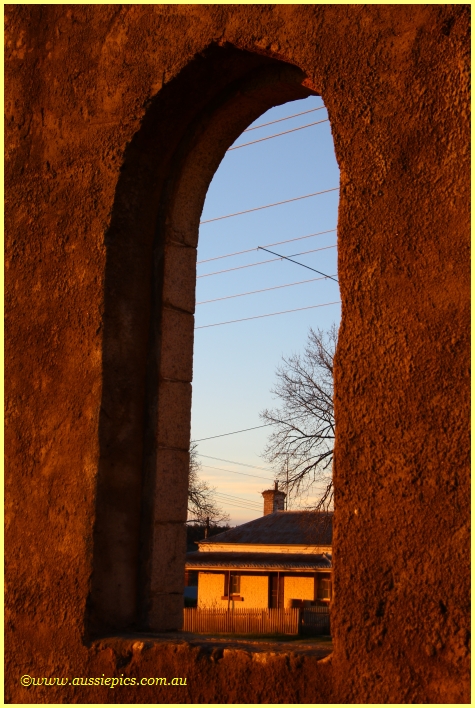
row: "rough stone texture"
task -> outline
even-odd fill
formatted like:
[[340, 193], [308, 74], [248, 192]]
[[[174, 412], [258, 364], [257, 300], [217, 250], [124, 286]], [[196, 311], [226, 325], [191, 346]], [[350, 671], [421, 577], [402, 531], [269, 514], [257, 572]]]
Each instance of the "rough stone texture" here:
[[[6, 599], [6, 701], [20, 703], [255, 703], [461, 703], [469, 701], [468, 333], [469, 329], [468, 8], [462, 5], [8, 5], [6, 11], [7, 350]], [[111, 632], [151, 631], [178, 613], [174, 568], [164, 595], [154, 585], [153, 564], [161, 562], [160, 541], [179, 520], [165, 517], [156, 501], [164, 483], [163, 447], [176, 449], [177, 489], [183, 489], [187, 473], [191, 355], [188, 316], [193, 312], [197, 227], [207, 187], [228, 145], [268, 107], [313, 93], [321, 94], [328, 108], [341, 176], [338, 236], [342, 318], [336, 365], [336, 409], [333, 656], [330, 662], [310, 657], [277, 656], [255, 662], [245, 651], [213, 656], [187, 644], [97, 638]], [[21, 687], [19, 677], [26, 672], [33, 676], [187, 676], [187, 688]], [[164, 306], [177, 312], [163, 318]]]

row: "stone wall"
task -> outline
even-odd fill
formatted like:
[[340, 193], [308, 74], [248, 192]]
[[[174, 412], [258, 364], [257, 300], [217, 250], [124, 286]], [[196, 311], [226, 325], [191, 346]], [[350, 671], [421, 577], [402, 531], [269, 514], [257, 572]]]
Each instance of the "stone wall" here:
[[[6, 669], [7, 703], [171, 703], [175, 702], [446, 703], [469, 701], [468, 397], [469, 317], [468, 6], [458, 5], [6, 5], [6, 274], [7, 338], [6, 433]], [[243, 653], [210, 656], [190, 646], [153, 640], [153, 632], [176, 628], [181, 613], [191, 387], [195, 264], [199, 217], [208, 185], [227, 148], [249, 123], [270, 107], [314, 93], [322, 95], [328, 110], [341, 177], [338, 238], [342, 319], [335, 367], [337, 436], [335, 452], [334, 595], [332, 623], [335, 647], [331, 663], [285, 655], [258, 662]], [[20, 676], [105, 677], [122, 675], [188, 677], [187, 687], [21, 687]]]

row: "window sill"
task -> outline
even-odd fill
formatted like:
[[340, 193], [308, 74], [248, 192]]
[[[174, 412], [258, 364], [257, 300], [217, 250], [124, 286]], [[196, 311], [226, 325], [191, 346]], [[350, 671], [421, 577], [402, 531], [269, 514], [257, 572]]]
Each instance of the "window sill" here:
[[244, 601], [244, 598], [238, 595], [233, 595], [229, 596], [222, 596], [221, 599], [222, 600], [241, 601]]

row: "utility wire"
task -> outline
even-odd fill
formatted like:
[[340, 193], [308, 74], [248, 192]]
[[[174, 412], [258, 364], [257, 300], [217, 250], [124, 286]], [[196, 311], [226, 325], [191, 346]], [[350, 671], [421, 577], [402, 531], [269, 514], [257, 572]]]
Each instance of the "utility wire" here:
[[324, 106], [312, 109], [299, 113], [295, 114], [279, 119], [263, 124], [258, 125], [247, 129], [243, 131], [243, 133], [248, 132], [264, 127], [277, 123], [281, 122], [303, 115], [321, 110], [327, 108]]
[[227, 152], [242, 148], [248, 146], [264, 141], [285, 135], [291, 133], [326, 122], [330, 122], [328, 118], [320, 121], [315, 122], [279, 133], [243, 144], [228, 148]]
[[269, 259], [262, 261], [244, 265], [222, 270], [205, 274], [200, 275], [195, 277], [198, 279], [205, 277], [208, 277], [216, 275], [230, 272], [238, 270], [274, 262], [281, 259], [275, 258], [273, 259]]
[[[228, 506], [236, 507], [243, 510], [250, 508], [246, 505], [233, 502], [230, 502], [222, 500], [225, 505]], [[257, 512], [257, 509], [252, 508], [249, 510], [256, 512]], [[258, 508], [260, 509], [258, 510], [262, 512], [262, 508]], [[217, 500], [220, 501], [222, 501], [221, 500]]]
[[[320, 308], [318, 307], [328, 306], [336, 304], [340, 304], [341, 300], [337, 301], [299, 308], [294, 309], [290, 310], [250, 317], [229, 321], [217, 323], [195, 327], [195, 330], [205, 328], [213, 327], [256, 319], [285, 314], [311, 309]], [[264, 427], [263, 425], [258, 427]]]
[[261, 506], [259, 502], [238, 496], [228, 495], [224, 493], [214, 492], [215, 495], [230, 501], [235, 502], [246, 504], [250, 507], [256, 507], [261, 510]]
[[[288, 260], [301, 266], [305, 268], [309, 269], [334, 281], [338, 283], [338, 280], [332, 276], [330, 276], [319, 271], [304, 264], [299, 263], [293, 260], [292, 261], [292, 257], [280, 256], [282, 258]], [[274, 255], [278, 256], [280, 255], [263, 247], [259, 247], [259, 250], [263, 250]], [[304, 252], [299, 254], [292, 254], [296, 256], [299, 255], [304, 255]], [[319, 250], [325, 250], [323, 249], [316, 249]]]
[[[270, 247], [283, 244], [306, 239], [312, 237], [329, 233], [337, 232], [337, 228], [328, 230], [314, 233], [304, 236], [294, 238], [278, 242], [268, 244], [264, 247]], [[253, 248], [244, 250], [239, 252], [235, 252], [199, 261], [197, 261], [197, 265], [208, 262], [221, 259], [239, 255], [251, 252], [256, 250], [260, 247], [255, 247]]]
[[203, 457], [209, 459], [215, 460], [246, 467], [251, 469], [255, 469], [264, 471], [268, 472], [272, 474], [274, 471], [267, 468], [257, 466], [239, 462], [227, 460], [228, 459], [219, 458], [199, 453], [196, 454], [200, 457]]
[[[222, 471], [236, 474], [244, 476], [249, 476], [254, 478], [263, 479], [263, 480], [271, 482], [275, 480], [272, 478], [265, 478], [261, 476], [257, 475], [253, 475], [248, 473], [244, 473], [217, 467], [212, 466], [208, 465], [202, 465], [200, 466], [206, 469], [210, 469]], [[239, 463], [234, 463], [237, 464]]]
[[[285, 256], [279, 256], [276, 258], [270, 259], [249, 264], [226, 269], [197, 276], [197, 279], [201, 278], [234, 271], [247, 268], [278, 261], [284, 259], [291, 259]], [[291, 256], [304, 255], [330, 249], [338, 247], [335, 245], [329, 245], [331, 246], [321, 247], [317, 249], [313, 249], [303, 252], [298, 253]], [[267, 250], [267, 249], [260, 247], [255, 250]]]
[[304, 199], [323, 194], [339, 190], [339, 187], [329, 189], [290, 199], [284, 200], [279, 202], [266, 205], [242, 211], [222, 216], [217, 217], [200, 222], [200, 225], [240, 215], [247, 213], [253, 212], [259, 210], [265, 209], [279, 205], [288, 203]]
[[235, 298], [250, 295], [257, 294], [278, 289], [314, 282], [328, 279], [326, 278], [332, 276], [324, 276], [326, 277], [314, 278], [310, 279], [293, 283], [276, 286], [269, 288], [237, 294], [214, 299], [200, 302], [196, 303], [196, 306], [201, 305], [208, 304], [216, 302]]
[[228, 505], [238, 506], [245, 509], [249, 509], [251, 511], [257, 512], [262, 510], [262, 507], [258, 503], [252, 504], [246, 500], [242, 502], [235, 499], [229, 499], [223, 496], [219, 496], [215, 493], [218, 502], [226, 507]]
[[240, 503], [220, 498], [216, 500], [223, 506], [224, 510], [229, 510], [229, 507], [236, 507], [242, 510], [247, 510], [252, 513], [254, 517], [262, 516], [263, 511], [262, 507], [257, 507], [249, 506], [244, 503]]
[[262, 507], [259, 508], [259, 511], [257, 508], [250, 507], [245, 504], [242, 504], [221, 499], [217, 500], [222, 503], [225, 509], [229, 507], [233, 507], [238, 508], [242, 510], [244, 510], [248, 509], [256, 514], [260, 511], [262, 514]]
[[262, 507], [254, 507], [220, 498], [216, 499], [222, 506], [224, 510], [229, 510], [229, 507], [233, 507], [233, 512], [235, 507], [241, 510], [247, 510], [255, 515], [255, 516], [262, 515]]
[[255, 511], [259, 511], [262, 509], [261, 505], [257, 502], [252, 503], [248, 500], [242, 497], [242, 501], [238, 498], [229, 498], [225, 495], [222, 495], [216, 492], [215, 493], [218, 502], [222, 504], [229, 504], [240, 505], [245, 508]]
[[243, 502], [245, 501], [260, 507], [260, 503], [258, 502], [254, 499], [245, 498], [238, 495], [231, 495], [227, 493], [223, 492], [216, 491], [215, 493], [220, 496], [235, 500], [236, 501]]
[[219, 438], [240, 433], [249, 431], [265, 427], [269, 427], [270, 426], [275, 425], [275, 423], [268, 423], [270, 424], [266, 424], [246, 429], [239, 430], [224, 434], [217, 435], [209, 437], [202, 439], [194, 440], [191, 442], [200, 442], [212, 439]]
[[[235, 434], [252, 430], [259, 428], [268, 427], [274, 425], [279, 424], [279, 422], [275, 422], [271, 423], [265, 424], [251, 428], [235, 431], [228, 433], [197, 440], [191, 440], [190, 443], [195, 443], [207, 440], [221, 437]], [[254, 469], [262, 469], [266, 471], [265, 468], [261, 468], [253, 467], [246, 465], [242, 463], [233, 462], [228, 460], [223, 460], [220, 458], [211, 457], [206, 455], [202, 455], [198, 453], [199, 456], [218, 460], [253, 468]], [[295, 420], [299, 420], [301, 416], [297, 416], [289, 420], [288, 422], [292, 422]]]

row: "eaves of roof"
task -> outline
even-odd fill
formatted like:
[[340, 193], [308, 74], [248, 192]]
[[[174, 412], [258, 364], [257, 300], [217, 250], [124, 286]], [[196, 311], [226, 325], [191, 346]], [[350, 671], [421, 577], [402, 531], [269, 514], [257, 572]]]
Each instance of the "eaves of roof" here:
[[302, 571], [331, 570], [332, 566], [331, 556], [324, 554], [305, 554], [237, 553], [192, 552], [186, 555], [186, 570], [222, 569], [250, 569], [269, 570]]

